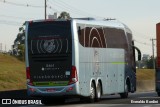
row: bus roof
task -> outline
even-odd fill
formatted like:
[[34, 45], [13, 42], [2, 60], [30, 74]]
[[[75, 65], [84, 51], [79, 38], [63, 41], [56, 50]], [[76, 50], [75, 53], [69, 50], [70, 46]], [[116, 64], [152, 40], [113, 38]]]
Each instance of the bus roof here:
[[41, 20], [39, 20], [25, 21], [30, 23], [39, 22], [43, 22], [47, 21], [45, 22], [49, 21], [47, 22], [52, 21], [73, 21], [73, 23], [89, 24], [96, 25], [104, 26], [113, 28], [122, 29], [129, 33], [132, 33], [128, 26], [127, 26], [121, 22], [115, 19], [102, 19], [104, 20], [100, 19], [88, 18], [74, 18], [70, 19], [51, 19], [43, 20], [45, 19]]
[[113, 28], [122, 29], [129, 33], [132, 33], [128, 26], [115, 19], [107, 19], [101, 20], [93, 19], [89, 20], [77, 19], [73, 19], [73, 22], [78, 23], [86, 24], [90, 24], [104, 26]]

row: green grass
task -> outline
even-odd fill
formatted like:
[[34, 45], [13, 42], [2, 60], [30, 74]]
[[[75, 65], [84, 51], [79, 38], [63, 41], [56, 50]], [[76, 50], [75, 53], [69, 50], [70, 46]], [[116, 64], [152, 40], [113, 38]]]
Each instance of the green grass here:
[[26, 80], [25, 67], [25, 63], [20, 61], [16, 58], [12, 56], [4, 54], [0, 54], [0, 91], [6, 90], [10, 90], [25, 89], [26, 87]]
[[[26, 80], [25, 63], [21, 61], [20, 61], [16, 58], [12, 56], [8, 55], [0, 54], [0, 91], [9, 90], [26, 89]], [[154, 70], [150, 69], [137, 69], [137, 79], [138, 81], [145, 80], [154, 80], [155, 78], [155, 74]]]

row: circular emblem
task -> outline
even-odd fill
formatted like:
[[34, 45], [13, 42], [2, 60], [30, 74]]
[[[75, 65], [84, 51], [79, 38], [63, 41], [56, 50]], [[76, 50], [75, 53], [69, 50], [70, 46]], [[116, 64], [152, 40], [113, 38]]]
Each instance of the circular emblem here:
[[46, 40], [43, 45], [44, 49], [49, 53], [51, 53], [55, 48], [54, 40]]

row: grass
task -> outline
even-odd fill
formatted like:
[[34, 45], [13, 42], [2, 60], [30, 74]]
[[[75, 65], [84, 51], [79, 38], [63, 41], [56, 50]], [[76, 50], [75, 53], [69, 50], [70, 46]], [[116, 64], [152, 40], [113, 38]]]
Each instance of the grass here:
[[[22, 89], [26, 89], [26, 78], [25, 67], [25, 63], [12, 56], [4, 54], [0, 54], [0, 91], [9, 90], [15, 90]], [[137, 79], [138, 81], [145, 80], [154, 80], [155, 78], [155, 74], [154, 70], [150, 69], [137, 69]]]
[[137, 69], [136, 76], [137, 74], [137, 79], [138, 81], [145, 80], [155, 80], [155, 71], [152, 69]]
[[6, 90], [10, 90], [25, 89], [26, 87], [26, 80], [25, 67], [25, 63], [20, 61], [16, 58], [12, 56], [4, 54], [0, 54], [0, 91]]

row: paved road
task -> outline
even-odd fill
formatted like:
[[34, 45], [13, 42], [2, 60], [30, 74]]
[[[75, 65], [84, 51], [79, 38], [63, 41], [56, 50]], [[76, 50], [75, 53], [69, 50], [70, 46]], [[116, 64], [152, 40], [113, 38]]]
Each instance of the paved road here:
[[[129, 94], [129, 98], [125, 99], [121, 99], [119, 95], [105, 96], [102, 97], [101, 101], [91, 104], [87, 104], [84, 102], [80, 102], [80, 100], [78, 99], [67, 99], [65, 104], [54, 104], [49, 106], [41, 105], [5, 105], [5, 106], [11, 107], [15, 106], [15, 107], [19, 106], [18, 107], [49, 107], [80, 107], [160, 107], [160, 99], [155, 92], [140, 92], [142, 93], [137, 93]], [[19, 93], [19, 91], [9, 92], [11, 93], [7, 94], [5, 92], [1, 93], [0, 91], [0, 97], [1, 99], [2, 97], [1, 95], [6, 96], [6, 95], [8, 96], [4, 98], [14, 98], [16, 95], [16, 98], [20, 98], [23, 97], [23, 99], [26, 97], [26, 99], [30, 99], [28, 98], [26, 96], [25, 91], [26, 90], [24, 90]], [[135, 102], [140, 101], [141, 101], [141, 104]], [[3, 107], [4, 105], [0, 105], [0, 107]], [[152, 104], [146, 104], [147, 102]], [[132, 101], [132, 105], [131, 103]]]

